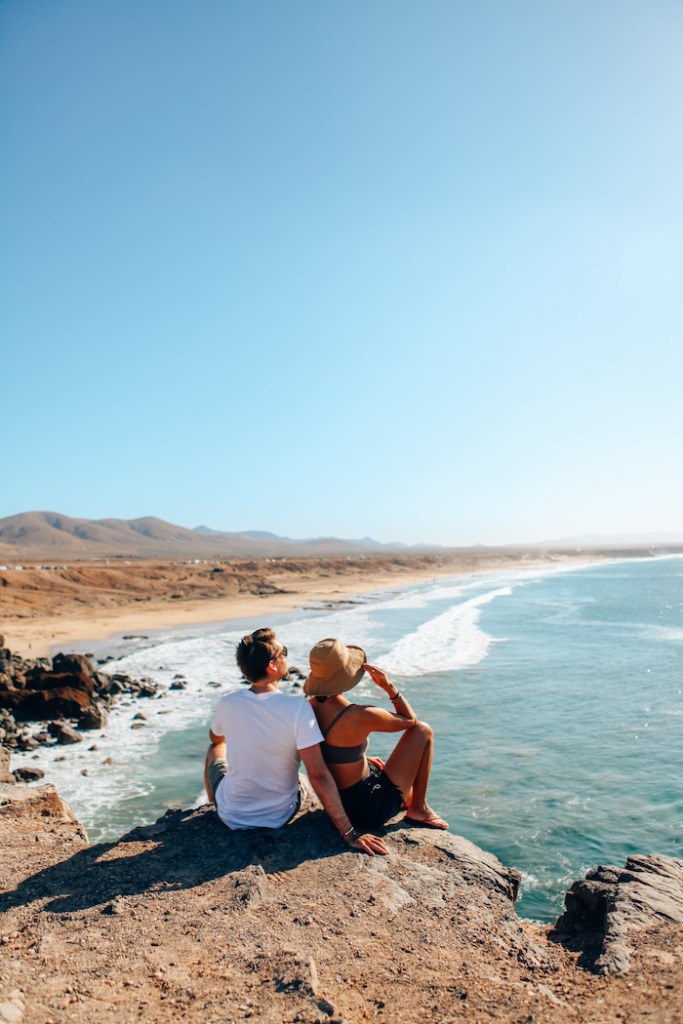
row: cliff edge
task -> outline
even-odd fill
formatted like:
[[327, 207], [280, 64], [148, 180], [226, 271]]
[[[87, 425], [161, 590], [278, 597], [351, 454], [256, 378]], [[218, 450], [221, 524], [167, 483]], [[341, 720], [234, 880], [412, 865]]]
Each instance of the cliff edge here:
[[116, 843], [89, 845], [81, 827], [51, 786], [28, 789], [18, 784], [0, 787], [0, 838], [2, 845], [0, 917], [0, 1022], [44, 1024], [86, 1020], [105, 1022], [238, 1021], [288, 1022], [457, 1021], [680, 1020], [681, 925], [664, 917], [629, 933], [630, 972], [622, 976], [593, 974], [585, 942], [563, 943], [550, 929], [518, 920], [514, 907], [520, 875], [460, 836], [395, 825], [385, 831], [390, 856], [369, 858], [345, 849], [321, 810], [308, 811], [283, 830], [230, 833], [209, 808], [170, 812], [153, 825], [137, 828]]

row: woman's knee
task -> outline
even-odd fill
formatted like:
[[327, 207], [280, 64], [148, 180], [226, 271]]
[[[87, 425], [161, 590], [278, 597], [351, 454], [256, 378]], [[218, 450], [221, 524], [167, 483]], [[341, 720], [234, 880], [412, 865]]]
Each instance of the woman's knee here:
[[422, 721], [418, 721], [414, 727], [424, 739], [428, 743], [433, 741], [434, 732], [430, 725]]

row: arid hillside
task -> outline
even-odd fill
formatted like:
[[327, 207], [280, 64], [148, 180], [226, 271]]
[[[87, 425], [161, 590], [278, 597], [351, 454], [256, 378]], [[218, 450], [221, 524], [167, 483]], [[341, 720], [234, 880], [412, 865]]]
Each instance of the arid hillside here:
[[368, 538], [358, 541], [329, 538], [295, 541], [266, 534], [232, 533], [209, 530], [205, 528], [188, 529], [151, 516], [132, 520], [110, 518], [95, 520], [68, 517], [58, 513], [41, 511], [23, 513], [0, 520], [0, 558], [5, 560], [26, 559], [85, 559], [111, 557], [150, 558], [273, 557], [357, 554], [363, 550], [374, 551], [392, 546], [380, 545]]

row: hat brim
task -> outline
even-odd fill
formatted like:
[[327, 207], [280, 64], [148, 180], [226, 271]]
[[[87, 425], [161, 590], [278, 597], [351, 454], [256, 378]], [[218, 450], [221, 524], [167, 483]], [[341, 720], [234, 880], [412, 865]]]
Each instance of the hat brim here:
[[310, 673], [305, 682], [303, 688], [304, 693], [308, 696], [328, 696], [346, 692], [356, 686], [364, 675], [363, 665], [367, 660], [366, 652], [361, 648], [353, 645], [345, 645], [349, 655], [349, 659], [347, 667], [334, 675], [324, 678]]

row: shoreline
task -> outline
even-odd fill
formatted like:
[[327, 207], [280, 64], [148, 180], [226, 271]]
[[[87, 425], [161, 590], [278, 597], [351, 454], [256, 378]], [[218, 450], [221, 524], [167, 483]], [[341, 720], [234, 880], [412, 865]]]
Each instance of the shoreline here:
[[[677, 966], [683, 946], [683, 861], [651, 850], [650, 835], [631, 834], [630, 848], [644, 853], [627, 857], [623, 868], [572, 869], [557, 891], [569, 891], [566, 914], [554, 925], [560, 906], [539, 920], [516, 902], [523, 846], [498, 850], [498, 838], [478, 835], [460, 821], [448, 834], [389, 826], [390, 859], [362, 863], [341, 848], [323, 815], [308, 812], [274, 839], [241, 833], [233, 845], [209, 806], [159, 799], [160, 807], [117, 832], [116, 838], [87, 842], [82, 826], [69, 819], [58, 775], [63, 763], [86, 789], [89, 803], [102, 792], [95, 763], [104, 765], [118, 796], [123, 795], [115, 763], [152, 765], [143, 744], [134, 755], [120, 740], [123, 734], [144, 740], [155, 713], [171, 714], [167, 706], [131, 702], [120, 725], [108, 723], [109, 743], [60, 748], [45, 786], [8, 784], [0, 795], [5, 897], [0, 955], [7, 985], [2, 997], [29, 1019], [51, 1024], [82, 1002], [84, 1014], [115, 1024], [126, 1010], [155, 1024], [173, 1024], [178, 1018], [216, 1022], [227, 1014], [270, 1022], [299, 1019], [336, 1022], [376, 1016], [378, 1006], [407, 1022], [425, 1015], [477, 1024], [484, 1016], [503, 1024], [532, 1019], [544, 1024], [573, 1016], [580, 1020], [633, 1019], [648, 1004], [657, 1020], [676, 1019]], [[580, 582], [586, 570], [625, 561], [612, 556], [601, 559], [544, 560], [538, 568], [525, 564], [419, 574], [429, 589], [454, 593], [475, 583], [478, 592], [508, 575], [513, 589], [529, 577]], [[217, 961], [200, 957], [199, 943], [209, 948], [218, 933], [232, 938]], [[117, 987], [111, 981], [124, 949], [127, 983]], [[279, 595], [250, 596], [257, 609], [269, 608]], [[181, 743], [172, 743], [182, 775], [188, 773]], [[389, 579], [399, 600], [409, 573]], [[326, 605], [344, 607], [344, 597], [326, 591]], [[285, 978], [281, 971], [283, 949], [293, 958]], [[41, 764], [26, 752], [20, 763]], [[210, 686], [208, 674], [190, 684]], [[603, 863], [621, 865], [622, 856], [610, 857]], [[192, 689], [182, 700], [195, 708]], [[378, 577], [368, 572], [366, 591]], [[657, 567], [642, 566], [644, 579]], [[164, 662], [169, 678], [177, 666]], [[619, 909], [605, 917], [605, 906]]]
[[[33, 613], [3, 617], [0, 629], [8, 646], [24, 657], [50, 657], [59, 649], [82, 650], [84, 646], [105, 643], [123, 634], [176, 629], [186, 626], [215, 625], [241, 619], [279, 615], [316, 602], [332, 605], [364, 594], [408, 586], [438, 578], [447, 578], [498, 571], [583, 565], [614, 558], [614, 552], [505, 552], [463, 556], [312, 560], [304, 563], [247, 562], [251, 575], [243, 590], [238, 588], [219, 597], [165, 593], [158, 583], [161, 568], [165, 571], [165, 591], [187, 585], [188, 576], [207, 572], [206, 568], [171, 562], [140, 563], [127, 569], [120, 566], [106, 568], [107, 579], [93, 582], [88, 575], [106, 573], [102, 566], [67, 567], [59, 574], [35, 567], [3, 574], [15, 591], [20, 587], [31, 597]], [[60, 574], [71, 589], [62, 596], [57, 586]], [[227, 574], [227, 568], [208, 570]]]
[[[345, 582], [330, 591], [312, 583], [289, 594], [261, 596], [250, 595], [212, 600], [171, 603], [163, 601], [141, 609], [132, 606], [85, 616], [56, 616], [21, 624], [2, 623], [7, 645], [24, 656], [49, 657], [62, 643], [74, 648], [89, 643], [107, 643], [122, 634], [180, 629], [185, 626], [209, 626], [262, 615], [267, 616], [279, 615], [302, 607], [309, 602], [339, 603], [354, 596], [399, 586], [407, 586], [434, 578], [435, 574], [424, 574], [384, 580], [380, 577], [361, 582]], [[443, 574], [445, 578], [459, 573], [449, 572]]]
[[[351, 636], [357, 628], [370, 630], [365, 639], [382, 643], [383, 656], [406, 636], [410, 643], [401, 645], [394, 671], [400, 672], [402, 664], [410, 677], [415, 665], [421, 673], [465, 670], [453, 683], [455, 693], [467, 693], [465, 707], [478, 700], [479, 686], [476, 676], [480, 676], [483, 686], [489, 670], [475, 669], [498, 639], [511, 639], [509, 614], [488, 621], [484, 610], [479, 622], [479, 608], [493, 596], [510, 594], [540, 584], [541, 597], [526, 603], [522, 621], [533, 630], [534, 612], [545, 597], [550, 601], [552, 622], [555, 606], [551, 595], [559, 589], [561, 596], [578, 588], [580, 593], [592, 592], [593, 582], [626, 576], [634, 572], [638, 578], [648, 579], [654, 574], [677, 575], [680, 560], [662, 559], [640, 559], [631, 567], [626, 560], [579, 561], [574, 559], [563, 564], [545, 561], [541, 568], [517, 567], [457, 576], [437, 576], [431, 571], [427, 581], [411, 586], [404, 582], [416, 576], [405, 571], [399, 579], [392, 578], [393, 590], [374, 591], [364, 598], [345, 600], [337, 594], [333, 600], [265, 617], [264, 608], [273, 606], [273, 597], [251, 598], [259, 618], [225, 621], [224, 610], [219, 624], [202, 623], [194, 626], [182, 625], [131, 637], [120, 643], [119, 638], [84, 648], [93, 664], [123, 659], [120, 664], [101, 669], [104, 674], [129, 673], [131, 678], [160, 686], [165, 702], [140, 704], [126, 697], [104, 730], [103, 743], [94, 735], [96, 755], [83, 745], [76, 753], [79, 763], [52, 764], [53, 760], [65, 762], [62, 752], [49, 743], [45, 753], [22, 755], [21, 764], [40, 768], [61, 787], [66, 786], [63, 776], [69, 776], [69, 788], [64, 788], [63, 796], [77, 807], [84, 798], [90, 803], [93, 792], [111, 800], [105, 776], [110, 773], [99, 767], [107, 757], [133, 762], [141, 756], [150, 764], [151, 788], [137, 791], [137, 782], [127, 791], [128, 777], [117, 780], [116, 799], [139, 801], [129, 805], [136, 813], [159, 816], [168, 806], [177, 806], [177, 795], [182, 789], [182, 801], [193, 806], [198, 791], [190, 787], [186, 793], [184, 778], [177, 779], [157, 800], [156, 771], [151, 767], [156, 756], [163, 763], [164, 751], [175, 747], [167, 743], [166, 734], [181, 733], [194, 757], [202, 744], [200, 727], [194, 734], [194, 724], [208, 721], [212, 703], [218, 694], [209, 687], [233, 689], [239, 681], [234, 675], [230, 653], [239, 636], [260, 625], [271, 625], [291, 645], [292, 665], [306, 664], [309, 634]], [[531, 884], [525, 887], [524, 915], [534, 920], [546, 919], [545, 909], [552, 894], [548, 879], [540, 872], [537, 879], [531, 873]], [[520, 739], [513, 746], [519, 756], [515, 773], [523, 785], [527, 764], [533, 769], [543, 762], [543, 752], [531, 742]], [[443, 747], [444, 779], [436, 805], [441, 810], [441, 799], [450, 800], [453, 787], [446, 784], [456, 778], [460, 770], [456, 748]], [[495, 846], [499, 839], [487, 837], [487, 816], [467, 812], [468, 824], [460, 827], [473, 829], [479, 843], [501, 855], [507, 846]], [[416, 706], [429, 722], [439, 715], [439, 684], [427, 687]], [[433, 642], [447, 644], [455, 659], [455, 665], [430, 662], [430, 648]], [[445, 736], [453, 739], [466, 721], [459, 713], [441, 721]], [[488, 791], [470, 779], [472, 786], [467, 792], [466, 803], [478, 799]], [[671, 852], [669, 834], [664, 826], [661, 835], [660, 852]], [[491, 728], [502, 743], [509, 743], [506, 732], [500, 730], [493, 714]], [[506, 776], [510, 797], [518, 800], [526, 798], [523, 790], [515, 788]], [[534, 843], [524, 854], [534, 857], [533, 864], [543, 866]], [[550, 823], [561, 826], [566, 819], [555, 816], [554, 808], [548, 810]], [[377, 584], [377, 575], [366, 573], [366, 588]], [[121, 835], [127, 826], [117, 824], [107, 837]], [[505, 804], [501, 801], [495, 805], [495, 816], [505, 813]], [[437, 622], [436, 627], [425, 630], [419, 625], [425, 620]], [[96, 810], [97, 829], [109, 826]], [[451, 614], [452, 606], [464, 605], [464, 614]], [[62, 662], [55, 660], [52, 671], [62, 671]], [[229, 645], [228, 661], [224, 667], [225, 645]], [[499, 663], [492, 672], [506, 674]], [[562, 787], [562, 769], [559, 765], [558, 783]], [[88, 774], [92, 776], [86, 784], [79, 776]], [[88, 828], [94, 820], [88, 810]], [[453, 566], [446, 566], [443, 571], [451, 574]], [[454, 813], [460, 814], [458, 807], [448, 807]], [[508, 679], [519, 678], [508, 670]], [[485, 764], [482, 770], [486, 776], [490, 768]], [[385, 757], [387, 752], [381, 749], [375, 752]], [[367, 647], [360, 636], [354, 640]], [[555, 770], [551, 763], [547, 778]], [[349, 581], [346, 591], [356, 586]], [[389, 621], [393, 616], [395, 621], [389, 629]], [[136, 825], [145, 818], [134, 818]], [[194, 612], [205, 607], [202, 602]], [[293, 689], [298, 686], [296, 674]], [[27, 675], [30, 671], [17, 667]], [[467, 735], [473, 733], [468, 724]], [[386, 624], [388, 633], [381, 633]], [[414, 608], [427, 611], [407, 611]], [[285, 627], [291, 634], [285, 637]], [[476, 756], [475, 744], [471, 751]]]

